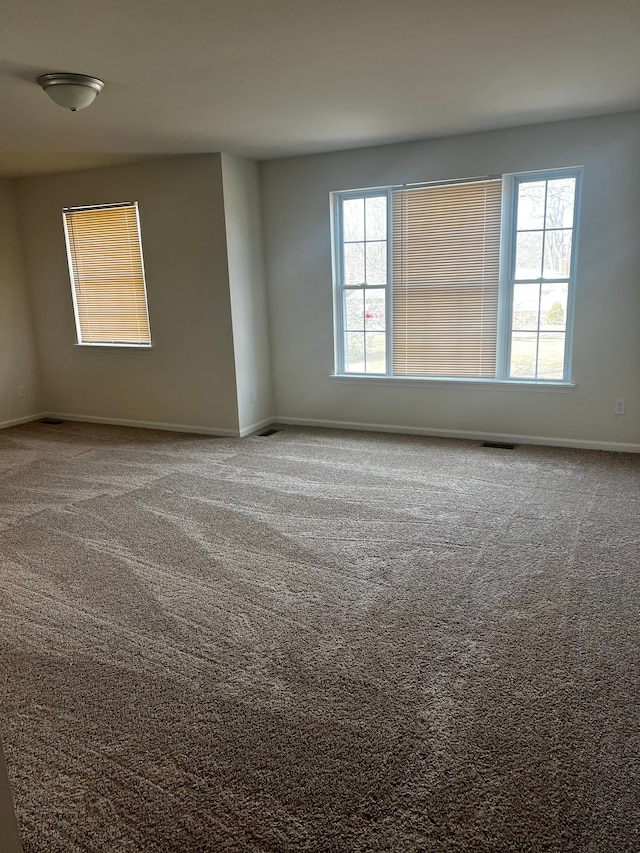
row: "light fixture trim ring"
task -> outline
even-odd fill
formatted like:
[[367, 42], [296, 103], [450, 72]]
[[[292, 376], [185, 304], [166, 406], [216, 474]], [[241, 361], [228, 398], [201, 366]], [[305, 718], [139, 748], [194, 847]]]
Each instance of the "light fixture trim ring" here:
[[37, 78], [37, 83], [46, 91], [47, 88], [57, 85], [76, 85], [95, 90], [96, 94], [100, 94], [104, 87], [104, 81], [96, 77], [88, 75], [63, 72], [55, 72], [42, 75]]

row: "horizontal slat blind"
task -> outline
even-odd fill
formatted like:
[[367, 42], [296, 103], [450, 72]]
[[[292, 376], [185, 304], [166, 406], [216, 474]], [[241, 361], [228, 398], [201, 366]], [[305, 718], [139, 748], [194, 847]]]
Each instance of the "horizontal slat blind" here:
[[495, 377], [498, 303], [501, 206], [501, 181], [492, 179], [465, 183], [393, 191], [393, 375], [414, 376], [491, 378]]
[[79, 343], [150, 345], [150, 333], [139, 228], [136, 203], [118, 206], [64, 210], [64, 218], [69, 256], [69, 265], [74, 289]]

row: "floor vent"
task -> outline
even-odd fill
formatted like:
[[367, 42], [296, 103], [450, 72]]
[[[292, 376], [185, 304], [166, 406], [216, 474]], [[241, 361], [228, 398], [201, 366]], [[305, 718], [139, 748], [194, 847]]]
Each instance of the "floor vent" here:
[[64, 421], [51, 418], [44, 418], [39, 421], [39, 423], [49, 425], [59, 425], [64, 423]]
[[487, 448], [497, 449], [512, 450], [517, 446], [509, 443], [491, 442], [483, 442], [481, 446]]
[[259, 433], [259, 437], [268, 437], [280, 431], [277, 429], [269, 429], [261, 433]]

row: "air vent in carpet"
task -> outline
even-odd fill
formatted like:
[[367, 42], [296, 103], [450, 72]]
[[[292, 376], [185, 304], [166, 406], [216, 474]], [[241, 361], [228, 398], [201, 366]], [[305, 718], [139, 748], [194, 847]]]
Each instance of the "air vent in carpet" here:
[[514, 449], [516, 445], [508, 443], [492, 442], [483, 442], [481, 446], [487, 448], [497, 449], [512, 450]]
[[44, 418], [39, 421], [39, 423], [49, 425], [59, 425], [64, 423], [64, 421], [51, 418]]
[[260, 437], [268, 437], [280, 431], [277, 429], [269, 429], [259, 434]]

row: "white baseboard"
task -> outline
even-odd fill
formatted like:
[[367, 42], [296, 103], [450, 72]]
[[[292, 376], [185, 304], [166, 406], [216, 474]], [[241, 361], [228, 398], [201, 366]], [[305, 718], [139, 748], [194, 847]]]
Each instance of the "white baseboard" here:
[[10, 427], [34, 421], [39, 420], [47, 416], [47, 413], [38, 413], [13, 419], [6, 421], [0, 422], [0, 429], [4, 429]]
[[245, 437], [253, 433], [270, 425], [275, 422], [275, 418], [271, 417], [256, 422], [240, 429], [240, 437]]
[[409, 427], [402, 425], [300, 418], [281, 416], [267, 418], [238, 430], [191, 425], [84, 416], [70, 413], [52, 412], [42, 412], [2, 422], [0, 422], [0, 429], [27, 423], [49, 417], [61, 420], [106, 424], [139, 428], [237, 438], [249, 435], [274, 423], [327, 428], [418, 435], [479, 441], [498, 441], [507, 443], [540, 445], [619, 452], [640, 453], [640, 444], [542, 436], [496, 433], [417, 427]]
[[61, 420], [103, 424], [177, 432], [239, 438], [239, 431], [222, 428], [170, 423], [152, 422], [115, 418], [87, 416], [70, 413], [50, 412], [37, 417], [48, 417]]
[[278, 416], [273, 421], [284, 424], [330, 428], [419, 435], [446, 438], [454, 438], [478, 441], [497, 441], [507, 443], [528, 444], [633, 453], [640, 453], [640, 444], [542, 436], [521, 435], [432, 428], [410, 427], [399, 425], [336, 421]]

